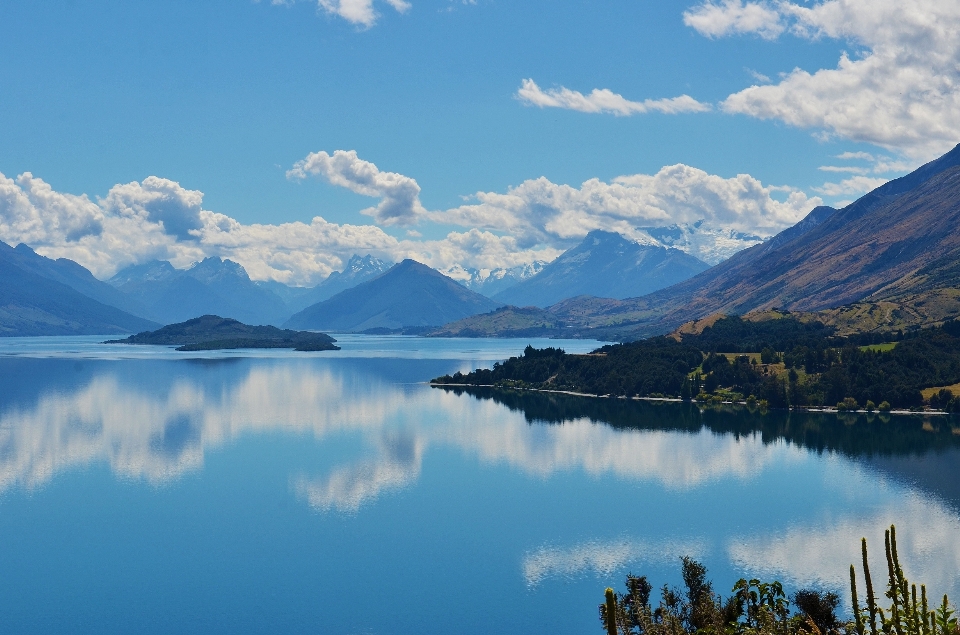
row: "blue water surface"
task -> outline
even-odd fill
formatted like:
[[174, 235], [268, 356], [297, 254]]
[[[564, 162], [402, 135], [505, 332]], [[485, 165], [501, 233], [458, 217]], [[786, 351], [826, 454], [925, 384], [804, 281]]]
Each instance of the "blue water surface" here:
[[647, 574], [655, 586], [680, 583], [679, 557], [688, 554], [706, 563], [717, 590], [725, 593], [741, 575], [781, 579], [789, 589], [812, 586], [845, 592], [849, 564], [858, 560], [860, 536], [868, 537], [880, 572], [884, 528], [896, 522], [907, 574], [937, 594], [960, 596], [960, 438], [957, 420], [699, 410], [696, 406], [429, 387], [430, 377], [485, 366], [520, 352], [529, 343], [586, 353], [599, 343], [582, 341], [437, 339], [387, 336], [337, 336], [343, 350], [336, 352], [243, 351], [181, 354], [169, 348], [98, 344], [103, 338], [9, 338], [0, 340], [0, 631], [14, 633], [601, 633], [596, 611], [606, 586], [621, 586], [627, 572]]

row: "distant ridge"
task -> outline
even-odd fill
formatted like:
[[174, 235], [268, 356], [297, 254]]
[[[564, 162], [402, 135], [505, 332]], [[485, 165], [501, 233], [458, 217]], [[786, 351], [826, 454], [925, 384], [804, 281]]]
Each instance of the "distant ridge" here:
[[358, 332], [373, 329], [400, 329], [405, 327], [438, 326], [473, 314], [487, 312], [497, 308], [500, 304], [468, 289], [433, 269], [413, 260], [404, 260], [380, 276], [341, 292], [329, 299], [311, 306], [296, 314], [283, 325], [287, 328], [310, 329], [339, 332]]
[[585, 294], [620, 299], [643, 295], [689, 278], [707, 269], [707, 264], [679, 250], [658, 245], [641, 244], [613, 232], [596, 230], [589, 233], [581, 243], [565, 252], [535, 275], [493, 296], [495, 300], [512, 305], [546, 307], [565, 299]]
[[168, 261], [153, 261], [123, 269], [109, 280], [110, 284], [143, 304], [152, 319], [165, 324], [182, 322], [198, 315], [210, 314], [223, 315], [251, 324], [281, 324], [290, 314], [283, 301], [276, 293], [251, 281], [244, 268], [236, 262], [209, 257], [184, 270], [175, 269]]
[[53, 259], [39, 255], [27, 245], [22, 243], [11, 249], [8, 245], [0, 242], [0, 249], [3, 257], [20, 268], [43, 277], [66, 285], [78, 292], [101, 303], [140, 317], [146, 317], [146, 307], [109, 284], [98, 279], [88, 270], [76, 262], [65, 258]]
[[[35, 273], [48, 266], [55, 267], [64, 265], [49, 265], [61, 261], [51, 261], [35, 254], [26, 257], [33, 263], [27, 269], [20, 267], [24, 254], [0, 241], [0, 336], [98, 335], [129, 333], [156, 327], [156, 323], [130, 314], [86, 296], [67, 284]], [[50, 262], [37, 264], [34, 256]]]

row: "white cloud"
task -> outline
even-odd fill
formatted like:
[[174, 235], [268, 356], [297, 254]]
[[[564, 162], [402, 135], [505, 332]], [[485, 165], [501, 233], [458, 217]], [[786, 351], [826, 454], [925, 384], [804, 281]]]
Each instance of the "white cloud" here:
[[[444, 211], [426, 211], [419, 200], [420, 188], [414, 178], [379, 170], [375, 164], [360, 159], [354, 151], [312, 152], [287, 173], [292, 180], [315, 175], [360, 194], [381, 199], [376, 206], [362, 211], [383, 226], [419, 222], [445, 226], [448, 232], [442, 239], [426, 239], [416, 230], [399, 239], [375, 224], [336, 224], [316, 215], [310, 222], [245, 225], [225, 214], [203, 209], [203, 193], [155, 176], [114, 186], [102, 199], [58, 192], [43, 180], [26, 172], [13, 180], [0, 174], [0, 239], [11, 244], [25, 242], [47, 257], [67, 257], [82, 264], [103, 280], [125, 266], [156, 259], [167, 260], [181, 268], [210, 255], [238, 261], [254, 280], [271, 280], [300, 285], [316, 284], [355, 254], [368, 254], [395, 261], [410, 257], [440, 270], [510, 268], [553, 259], [593, 229], [614, 230], [641, 242], [659, 244], [644, 228], [683, 225], [684, 238], [674, 246], [714, 263], [798, 221], [821, 200], [790, 188], [766, 186], [747, 174], [725, 179], [682, 164], [662, 168], [656, 175], [626, 175], [607, 182], [592, 178], [578, 187], [552, 183], [546, 177], [527, 181], [505, 193], [481, 192], [474, 195], [475, 202]], [[464, 231], [448, 231], [454, 225]]]
[[840, 154], [835, 157], [842, 160], [861, 160], [874, 161], [874, 157], [872, 154], [865, 152], [851, 152], [847, 151]]
[[844, 195], [854, 195], [868, 192], [886, 183], [889, 179], [861, 176], [855, 176], [837, 183], [826, 182], [821, 186], [813, 189], [826, 196], [833, 197]]
[[843, 152], [835, 157], [841, 160], [854, 161], [866, 161], [868, 166], [820, 166], [818, 170], [830, 172], [858, 174], [866, 174], [870, 173], [879, 174], [902, 173], [911, 171], [919, 167], [918, 161], [901, 160], [881, 155], [875, 155], [865, 152]]
[[132, 182], [127, 184], [113, 186], [101, 206], [108, 212], [115, 212], [122, 216], [138, 216], [148, 221], [162, 225], [165, 232], [183, 240], [192, 239], [192, 233], [203, 226], [200, 216], [203, 196], [202, 192], [184, 189], [178, 183], [150, 175], [142, 183]]
[[[374, 25], [379, 16], [373, 6], [373, 0], [318, 0], [318, 5], [329, 14], [341, 17], [351, 23], [364, 26], [368, 28]], [[410, 4], [402, 0], [386, 0], [389, 5], [400, 13], [404, 13], [411, 8]]]
[[739, 0], [725, 0], [719, 4], [707, 2], [691, 10], [685, 11], [683, 15], [684, 23], [707, 37], [718, 37], [734, 33], [755, 33], [766, 39], [774, 39], [784, 31], [779, 12], [766, 3], [746, 2]]
[[[344, 19], [352, 24], [368, 28], [372, 27], [381, 15], [374, 9], [374, 0], [316, 0], [319, 9], [330, 15], [336, 16]], [[404, 0], [385, 0], [385, 2], [398, 12], [404, 14], [413, 6]], [[272, 5], [293, 5], [297, 0], [271, 0]]]
[[[95, 203], [85, 195], [75, 195], [58, 192], [43, 180], [25, 172], [14, 180], [0, 174], [0, 240], [13, 244], [24, 242], [48, 256], [72, 258], [99, 275], [108, 274], [125, 264], [157, 258], [171, 259], [186, 265], [202, 255], [193, 242], [178, 242], [178, 237], [167, 232], [162, 221], [150, 218], [151, 214], [175, 218], [176, 204], [163, 205], [164, 195], [178, 200], [168, 181], [145, 179], [146, 188], [141, 192], [138, 184], [117, 185], [106, 198]], [[181, 190], [185, 200], [190, 200], [189, 192]]]
[[617, 231], [629, 236], [649, 240], [649, 236], [635, 228], [690, 223], [705, 220], [706, 228], [719, 227], [769, 236], [794, 224], [821, 201], [789, 188], [785, 202], [771, 196], [776, 189], [765, 185], [749, 175], [723, 178], [683, 164], [665, 167], [653, 175], [639, 174], [619, 177], [610, 182], [590, 178], [578, 188], [553, 183], [544, 177], [526, 181], [504, 193], [479, 192], [473, 196], [479, 202], [440, 212], [430, 212], [431, 220], [505, 233], [515, 237], [519, 248], [578, 240], [594, 229]]
[[778, 84], [750, 87], [729, 96], [720, 106], [725, 112], [744, 114], [762, 119], [776, 119], [793, 126], [814, 129], [825, 135], [873, 144], [906, 154], [914, 160], [929, 160], [954, 146], [960, 139], [960, 37], [960, 3], [933, 0], [828, 0], [808, 5], [789, 2], [744, 3], [730, 0], [721, 4], [705, 3], [685, 14], [685, 22], [708, 37], [750, 32], [772, 39], [787, 29], [799, 37], [813, 39], [827, 37], [851, 43], [864, 53], [853, 56], [843, 53], [836, 68], [811, 71], [797, 68], [786, 74]]
[[654, 100], [648, 99], [641, 102], [627, 100], [622, 96], [607, 89], [595, 89], [588, 95], [565, 88], [543, 90], [531, 79], [524, 79], [516, 97], [525, 104], [542, 108], [547, 107], [559, 108], [588, 113], [608, 113], [620, 116], [627, 116], [646, 113], [651, 111], [667, 114], [673, 114], [689, 112], [702, 112], [710, 110], [712, 106], [699, 102], [686, 94], [678, 97]]
[[332, 156], [323, 151], [309, 154], [306, 158], [298, 162], [287, 173], [288, 178], [301, 179], [311, 175], [321, 176], [334, 185], [344, 187], [358, 194], [383, 199], [376, 207], [366, 209], [361, 212], [371, 216], [379, 223], [386, 225], [415, 223], [425, 212], [419, 200], [420, 188], [414, 179], [397, 173], [380, 171], [373, 163], [359, 159], [355, 151], [336, 150]]
[[869, 168], [854, 166], [819, 166], [818, 169], [820, 171], [836, 173], [865, 174], [869, 172]]

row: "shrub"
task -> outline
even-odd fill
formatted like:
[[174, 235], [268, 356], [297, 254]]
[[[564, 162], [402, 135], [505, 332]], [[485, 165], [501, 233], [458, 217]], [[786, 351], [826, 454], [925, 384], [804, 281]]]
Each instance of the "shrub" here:
[[[865, 606], [860, 604], [856, 566], [850, 565], [850, 592], [853, 620], [841, 622], [836, 613], [841, 600], [835, 593], [809, 589], [800, 589], [791, 596], [794, 611], [779, 582], [739, 579], [726, 599], [715, 591], [706, 577], [707, 570], [702, 564], [688, 557], [681, 558], [684, 588], [662, 587], [658, 607], [651, 604], [652, 585], [645, 576], [627, 575], [627, 593], [619, 594], [607, 587], [604, 604], [599, 605], [600, 623], [609, 635], [839, 635], [843, 632], [847, 635], [960, 635], [955, 613], [945, 594], [939, 606], [930, 606], [926, 586], [909, 583], [899, 562], [895, 527], [891, 526], [885, 534], [887, 589], [875, 589], [868, 564], [866, 538], [861, 543]], [[889, 608], [877, 606], [884, 596], [893, 603]]]
[[946, 410], [951, 401], [953, 401], [954, 397], [953, 393], [948, 389], [942, 389], [930, 397], [929, 403], [932, 408]]
[[855, 399], [851, 397], [847, 397], [837, 404], [837, 410], [840, 411], [848, 411], [846, 410], [854, 411], [858, 409], [859, 405]]
[[891, 406], [889, 402], [884, 400], [879, 404], [878, 409], [879, 411], [884, 412], [888, 412], [891, 410]]

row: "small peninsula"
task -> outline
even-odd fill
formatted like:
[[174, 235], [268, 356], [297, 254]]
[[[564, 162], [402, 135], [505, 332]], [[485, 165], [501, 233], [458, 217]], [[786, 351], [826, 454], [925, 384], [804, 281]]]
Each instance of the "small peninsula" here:
[[893, 409], [960, 413], [960, 320], [949, 320], [930, 328], [884, 333], [837, 334], [837, 327], [774, 309], [742, 316], [717, 315], [687, 324], [670, 335], [601, 347], [586, 355], [568, 354], [560, 348], [536, 349], [528, 345], [521, 355], [466, 374], [460, 372], [435, 378], [431, 383], [440, 386], [466, 386], [560, 392], [611, 397], [667, 398], [704, 403], [752, 403], [773, 408], [791, 408], [881, 411]]
[[335, 339], [324, 333], [281, 329], [271, 326], [250, 326], [233, 319], [210, 315], [205, 315], [184, 322], [165, 326], [155, 331], [143, 332], [124, 339], [110, 340], [103, 343], [121, 344], [176, 346], [177, 351], [221, 350], [247, 348], [287, 348], [299, 351], [315, 351], [340, 350]]

